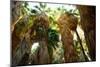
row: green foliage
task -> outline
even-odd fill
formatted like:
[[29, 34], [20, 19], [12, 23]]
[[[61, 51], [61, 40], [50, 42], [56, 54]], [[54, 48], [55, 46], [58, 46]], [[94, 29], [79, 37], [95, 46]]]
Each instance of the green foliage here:
[[50, 28], [48, 30], [48, 50], [49, 54], [52, 58], [51, 59], [53, 60], [53, 49], [55, 49], [55, 50], [60, 46], [58, 44], [59, 40], [59, 36], [57, 31]]
[[42, 9], [46, 8], [47, 4], [46, 6], [46, 3], [41, 3], [39, 4]]
[[32, 9], [31, 12], [32, 13], [37, 13], [37, 10]]
[[48, 31], [48, 36], [49, 46], [50, 46], [55, 49], [56, 49], [57, 46], [58, 48], [58, 44], [57, 44], [59, 40], [59, 36], [57, 31], [50, 28]]
[[24, 4], [24, 7], [27, 7], [28, 5], [28, 3], [26, 1]]

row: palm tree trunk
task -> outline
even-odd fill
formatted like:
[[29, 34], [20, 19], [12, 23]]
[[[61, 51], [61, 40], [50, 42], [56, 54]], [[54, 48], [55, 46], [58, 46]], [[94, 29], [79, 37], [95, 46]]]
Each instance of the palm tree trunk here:
[[82, 43], [82, 42], [79, 36], [77, 31], [75, 31], [80, 44], [83, 55], [84, 55], [85, 61], [89, 61], [89, 60], [86, 54], [85, 53]]
[[95, 34], [96, 30], [95, 31], [96, 23], [96, 15], [95, 10], [96, 12], [96, 7], [94, 6], [77, 6], [78, 9], [80, 14], [81, 20], [81, 25], [84, 32], [85, 37], [87, 46], [88, 46], [89, 54], [92, 61], [95, 61], [96, 59], [96, 55], [95, 57], [96, 53], [96, 38]]

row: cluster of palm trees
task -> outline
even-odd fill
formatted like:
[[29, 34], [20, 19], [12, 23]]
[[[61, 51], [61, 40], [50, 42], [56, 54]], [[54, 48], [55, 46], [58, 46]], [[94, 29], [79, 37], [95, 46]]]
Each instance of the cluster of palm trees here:
[[[89, 56], [94, 62], [95, 58], [95, 21], [95, 7], [93, 6], [76, 6], [77, 8], [76, 12], [78, 9], [79, 11], [79, 13], [75, 13], [75, 10], [71, 10], [68, 12], [65, 8], [59, 9], [57, 7], [57, 12], [58, 10], [61, 14], [57, 20], [54, 19], [56, 18], [55, 13], [51, 14], [50, 12], [53, 11], [49, 8], [47, 8], [47, 4], [43, 3], [39, 3], [39, 6], [33, 6], [37, 9], [30, 9], [28, 6], [28, 2], [21, 2], [13, 1], [12, 4], [13, 4], [12, 9], [12, 20], [11, 24], [12, 44], [12, 65], [20, 65], [37, 64], [46, 64], [53, 63], [54, 57], [56, 58], [54, 55], [56, 49], [59, 49], [59, 45], [58, 42], [60, 42], [61, 50], [62, 50], [65, 51], [61, 54], [64, 54], [59, 56], [63, 56], [62, 59], [63, 60], [62, 63], [65, 62], [75, 62], [82, 61], [78, 59], [80, 58], [79, 57], [77, 51], [74, 44], [73, 43], [73, 36], [72, 32], [76, 33], [78, 42], [80, 45], [80, 50], [81, 50], [84, 57], [85, 61], [90, 61]], [[80, 37], [77, 31], [77, 26], [79, 25], [79, 23], [82, 28], [84, 32], [85, 40], [86, 38], [86, 43], [88, 50], [89, 54], [87, 56], [86, 53], [83, 46], [84, 46]], [[34, 44], [34, 43], [38, 42], [39, 46], [32, 55], [31, 51], [32, 53], [31, 49]], [[81, 21], [80, 19], [80, 23], [75, 15], [80, 15]], [[59, 38], [61, 34], [61, 39], [59, 39]], [[60, 51], [60, 50], [58, 51], [59, 53]], [[87, 11], [84, 11], [85, 10]], [[89, 12], [91, 13], [88, 13]], [[88, 18], [85, 18], [86, 17]], [[59, 61], [58, 62], [59, 64]]]

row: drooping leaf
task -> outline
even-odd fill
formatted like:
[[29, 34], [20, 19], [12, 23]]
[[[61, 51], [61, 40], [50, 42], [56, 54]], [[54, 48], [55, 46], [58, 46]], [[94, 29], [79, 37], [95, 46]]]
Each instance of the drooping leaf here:
[[37, 6], [33, 6], [40, 11], [42, 11], [40, 7], [36, 5]]
[[31, 13], [37, 13], [38, 11], [34, 9], [33, 10], [32, 8]]
[[40, 3], [40, 6], [43, 10], [46, 6], [46, 4], [44, 3]]
[[25, 1], [24, 7], [27, 7], [28, 5], [27, 1], [26, 3]]

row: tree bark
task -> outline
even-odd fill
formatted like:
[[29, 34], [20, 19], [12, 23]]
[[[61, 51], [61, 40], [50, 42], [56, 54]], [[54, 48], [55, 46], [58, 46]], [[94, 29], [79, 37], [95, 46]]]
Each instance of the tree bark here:
[[44, 40], [43, 40], [38, 43], [40, 43], [40, 47], [38, 55], [39, 63], [40, 64], [46, 64], [50, 63], [49, 55], [47, 45], [49, 44]]
[[84, 29], [85, 40], [86, 38], [86, 43], [88, 47], [90, 57], [92, 61], [95, 61], [96, 59], [96, 55], [95, 57], [96, 53], [96, 35], [95, 37], [96, 29], [95, 31], [96, 23], [96, 15], [95, 10], [96, 12], [96, 7], [94, 6], [77, 6], [77, 7], [79, 10], [80, 15], [81, 19], [81, 23], [80, 21], [83, 31]]

